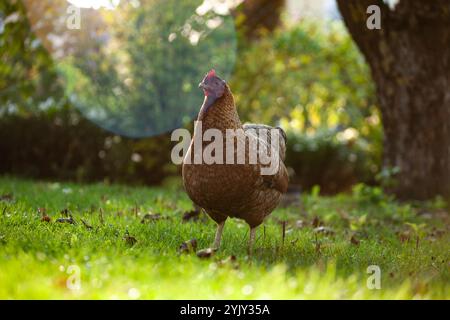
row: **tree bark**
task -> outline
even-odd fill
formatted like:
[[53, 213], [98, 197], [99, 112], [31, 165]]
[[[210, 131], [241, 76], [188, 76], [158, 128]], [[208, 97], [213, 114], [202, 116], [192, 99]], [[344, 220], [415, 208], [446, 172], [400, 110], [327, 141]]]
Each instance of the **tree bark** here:
[[[396, 177], [397, 185], [391, 189], [399, 198], [424, 200], [439, 195], [450, 198], [450, 0], [425, 1], [421, 0], [400, 0], [395, 8], [391, 9], [381, 0], [337, 0], [340, 12], [350, 33], [370, 66], [373, 78], [376, 84], [384, 131], [384, 167], [397, 167], [401, 170]], [[368, 5], [377, 4], [381, 10], [381, 30], [369, 30], [366, 25], [366, 21], [369, 16], [366, 12]]]

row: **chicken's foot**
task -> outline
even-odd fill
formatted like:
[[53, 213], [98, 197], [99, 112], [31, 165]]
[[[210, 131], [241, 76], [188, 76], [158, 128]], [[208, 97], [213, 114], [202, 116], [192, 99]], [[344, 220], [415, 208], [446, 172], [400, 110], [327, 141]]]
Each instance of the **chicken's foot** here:
[[256, 232], [256, 227], [252, 228], [250, 228], [249, 244], [248, 247], [248, 254], [251, 258], [253, 251], [253, 246], [255, 238]]
[[219, 223], [217, 227], [215, 238], [213, 246], [214, 249], [219, 249], [222, 235], [224, 226], [225, 225], [225, 221], [224, 221], [220, 223]]

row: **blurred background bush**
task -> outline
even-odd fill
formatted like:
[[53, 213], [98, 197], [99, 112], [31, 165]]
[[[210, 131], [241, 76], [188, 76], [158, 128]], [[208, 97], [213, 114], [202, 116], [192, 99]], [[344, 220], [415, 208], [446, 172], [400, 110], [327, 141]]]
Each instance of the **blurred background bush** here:
[[[319, 184], [321, 192], [330, 193], [347, 190], [356, 182], [375, 183], [374, 177], [380, 171], [382, 130], [369, 70], [342, 23], [339, 19], [288, 19], [289, 9], [282, 2], [273, 1], [270, 14], [262, 15], [249, 3], [242, 4], [233, 12], [237, 30], [238, 47], [235, 68], [229, 81], [237, 102], [241, 120], [251, 122], [261, 122], [284, 127], [288, 136], [287, 164], [292, 174], [292, 183], [306, 189]], [[0, 4], [1, 19], [0, 36], [0, 135], [3, 139], [0, 143], [0, 172], [36, 178], [88, 181], [104, 181], [144, 184], [157, 184], [179, 173], [180, 168], [170, 162], [170, 132], [155, 137], [135, 139], [123, 137], [106, 131], [90, 122], [73, 106], [61, 87], [52, 57], [32, 32], [23, 1], [7, 1]], [[209, 66], [202, 61], [205, 71]]]

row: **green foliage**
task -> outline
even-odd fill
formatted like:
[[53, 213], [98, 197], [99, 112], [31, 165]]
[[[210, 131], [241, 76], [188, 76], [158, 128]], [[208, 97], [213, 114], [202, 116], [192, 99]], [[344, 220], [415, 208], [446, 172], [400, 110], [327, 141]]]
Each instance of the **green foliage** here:
[[380, 187], [373, 187], [369, 186], [360, 183], [355, 185], [352, 189], [353, 196], [357, 198], [360, 203], [380, 205], [388, 201], [392, 201], [392, 196], [386, 195]]
[[[257, 232], [254, 255], [250, 260], [245, 253], [249, 227], [239, 220], [230, 219], [226, 224], [221, 249], [211, 259], [200, 259], [194, 254], [178, 254], [178, 247], [185, 241], [196, 238], [199, 249], [209, 246], [213, 240], [216, 225], [210, 219], [182, 222], [182, 214], [193, 207], [183, 190], [173, 186], [169, 188], [136, 188], [106, 184], [80, 185], [68, 183], [32, 182], [2, 177], [0, 183], [0, 299], [90, 298], [211, 299], [269, 299], [362, 299], [366, 298], [405, 299], [439, 298], [447, 300], [450, 296], [450, 275], [448, 267], [450, 243], [445, 220], [438, 217], [438, 211], [433, 211], [435, 219], [427, 219], [418, 214], [420, 210], [387, 199], [384, 204], [360, 201], [360, 194], [352, 196], [320, 197], [317, 190], [311, 195], [304, 195], [302, 206], [277, 209]], [[369, 290], [366, 285], [368, 266], [374, 264], [381, 267], [381, 290]], [[69, 290], [67, 281], [73, 273], [67, 271], [70, 266], [80, 267], [81, 290]], [[141, 224], [142, 217], [149, 212], [161, 214], [161, 218]], [[66, 211], [73, 216], [75, 224], [56, 222]], [[419, 247], [410, 225], [421, 226]], [[314, 231], [313, 223], [324, 227], [328, 233]], [[286, 221], [284, 245], [280, 221]], [[43, 213], [49, 216], [50, 223], [42, 219]], [[228, 259], [231, 255], [236, 256], [236, 262]]]
[[40, 41], [32, 32], [26, 14], [26, 9], [21, 1], [1, 1], [0, 6], [0, 115], [7, 113], [22, 113], [29, 114], [39, 110], [46, 109], [58, 102], [62, 95], [62, 91], [56, 80], [56, 71], [52, 60]]
[[304, 21], [289, 28], [279, 29], [275, 34], [266, 36], [259, 41], [241, 49], [237, 67], [231, 84], [237, 99], [239, 110], [245, 120], [273, 123], [279, 121], [305, 134], [321, 129], [339, 126], [359, 128], [364, 136], [369, 134], [378, 121], [371, 80], [366, 64], [341, 23], [331, 23], [324, 25], [319, 22]]

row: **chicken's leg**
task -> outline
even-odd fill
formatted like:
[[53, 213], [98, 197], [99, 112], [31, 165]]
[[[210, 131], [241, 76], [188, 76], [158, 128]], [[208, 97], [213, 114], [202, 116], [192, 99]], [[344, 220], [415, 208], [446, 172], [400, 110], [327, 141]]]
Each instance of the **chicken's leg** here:
[[251, 256], [252, 256], [253, 250], [253, 245], [255, 238], [256, 231], [256, 227], [252, 228], [250, 228], [249, 244], [248, 247], [248, 255]]
[[225, 225], [225, 221], [222, 221], [222, 222], [218, 224], [217, 228], [214, 242], [213, 247], [215, 250], [219, 249], [222, 235], [224, 226]]

